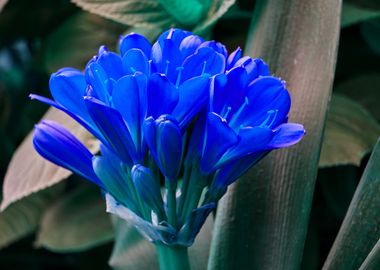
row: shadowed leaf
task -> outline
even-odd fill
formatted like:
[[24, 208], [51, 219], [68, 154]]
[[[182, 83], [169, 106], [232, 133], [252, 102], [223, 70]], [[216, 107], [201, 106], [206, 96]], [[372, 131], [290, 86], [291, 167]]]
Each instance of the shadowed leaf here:
[[97, 54], [99, 46], [103, 45], [107, 45], [109, 49], [114, 50], [119, 36], [123, 31], [123, 27], [111, 21], [106, 20], [101, 17], [87, 13], [80, 13], [75, 15], [74, 15], [61, 24], [47, 39], [45, 44], [44, 57], [45, 65], [50, 72], [54, 72], [58, 69], [67, 66], [82, 69], [86, 66], [85, 65], [93, 56]]
[[37, 239], [37, 246], [41, 246], [50, 250], [57, 252], [77, 252], [86, 250], [106, 243], [112, 241], [114, 235], [109, 214], [105, 212], [105, 202], [99, 189], [91, 185], [83, 185], [70, 193], [63, 196], [47, 209], [42, 219]]
[[379, 168], [380, 160], [380, 139], [376, 145], [360, 181], [338, 234], [327, 258], [323, 268], [325, 270], [341, 269], [350, 270], [358, 269], [368, 254], [374, 246], [380, 237], [380, 172]]
[[367, 7], [364, 7], [350, 3], [345, 2], [343, 5], [341, 23], [341, 27], [347, 27], [352, 25], [358, 23], [375, 18], [379, 17], [380, 15], [380, 10], [376, 9], [372, 9]]
[[62, 190], [63, 185], [58, 185], [51, 188], [41, 191], [23, 199], [10, 206], [4, 211], [0, 213], [0, 249], [14, 242], [35, 231], [45, 210]]
[[360, 266], [359, 270], [375, 270], [380, 268], [380, 241], [378, 241], [374, 247], [368, 255], [361, 266]]
[[361, 26], [362, 34], [365, 40], [371, 49], [378, 55], [380, 55], [380, 19], [376, 19], [365, 22]]
[[371, 151], [380, 133], [380, 126], [371, 114], [366, 111], [361, 105], [350, 99], [341, 95], [335, 94], [331, 101], [331, 105], [327, 120], [319, 165], [321, 167], [353, 164], [352, 165], [359, 166], [362, 158]]
[[[379, 107], [380, 93], [379, 89], [380, 81], [380, 73], [374, 72], [370, 73], [365, 73], [349, 79], [338, 84], [334, 89], [335, 92], [343, 94], [353, 100], [359, 103], [375, 117], [380, 122], [380, 105]], [[360, 91], [357, 90], [360, 89]]]

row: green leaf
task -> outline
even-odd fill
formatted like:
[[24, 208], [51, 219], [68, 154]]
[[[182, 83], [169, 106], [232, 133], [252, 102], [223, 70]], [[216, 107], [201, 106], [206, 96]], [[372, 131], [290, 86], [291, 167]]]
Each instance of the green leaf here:
[[359, 270], [375, 270], [380, 268], [380, 241], [377, 241], [376, 245], [374, 247], [368, 255], [361, 266], [360, 266]]
[[[70, 176], [71, 172], [53, 164], [39, 156], [33, 147], [32, 140], [33, 132], [30, 132], [15, 152], [9, 165], [6, 173], [3, 185], [3, 199], [1, 205], [1, 209], [3, 210], [11, 204], [35, 192], [45, 189], [58, 183]], [[62, 112], [52, 108], [50, 108], [44, 116], [43, 119], [53, 120], [63, 125], [69, 130], [90, 149], [93, 153], [97, 152], [99, 148], [99, 144], [88, 132], [72, 119]]]
[[77, 252], [86, 250], [106, 243], [112, 241], [114, 235], [110, 217], [106, 212], [105, 202], [99, 189], [89, 184], [79, 187], [70, 193], [63, 196], [59, 199], [47, 209], [43, 216], [37, 238], [37, 246], [41, 246], [50, 250], [57, 252]]
[[[193, 6], [187, 1], [182, 1], [162, 0], [158, 1], [152, 0], [114, 0], [110, 1], [96, 0], [70, 0], [83, 9], [90, 12], [125, 25], [141, 28], [154, 29], [161, 29], [160, 33], [170, 27], [180, 27], [189, 29], [193, 28], [193, 32], [203, 36], [207, 36], [211, 33], [211, 29], [214, 25], [228, 10], [237, 0], [222, 0], [194, 1]], [[196, 1], [200, 4], [195, 5]]]
[[380, 172], [379, 168], [380, 160], [380, 139], [376, 145], [360, 181], [338, 234], [327, 258], [323, 268], [324, 270], [340, 269], [351, 270], [358, 269], [368, 254], [374, 246], [380, 237], [380, 198], [379, 194], [380, 186]]
[[67, 66], [83, 69], [88, 61], [98, 52], [99, 46], [106, 45], [109, 49], [114, 50], [118, 39], [124, 28], [110, 21], [88, 13], [79, 13], [69, 18], [54, 31], [46, 40], [44, 54], [44, 62], [49, 72], [54, 72], [58, 69]]
[[[143, 270], [158, 269], [158, 261], [155, 246], [140, 235], [138, 231], [123, 220], [119, 218], [114, 217], [116, 234], [116, 241], [109, 263], [114, 270]], [[194, 245], [189, 248], [189, 255], [192, 270], [201, 270], [206, 269], [213, 225], [212, 217], [209, 217], [200, 232], [195, 241]]]
[[[380, 122], [380, 105], [379, 107], [380, 93], [379, 89], [380, 81], [380, 73], [374, 72], [365, 72], [367, 73], [360, 74], [354, 77], [350, 77], [348, 80], [344, 81], [337, 85], [334, 89], [335, 92], [343, 94], [353, 100], [359, 103], [375, 117]], [[357, 90], [360, 89], [360, 91]]]
[[377, 55], [380, 55], [380, 19], [374, 19], [376, 20], [371, 20], [364, 23], [361, 26], [362, 35], [369, 46]]
[[341, 28], [346, 27], [368, 20], [379, 17], [380, 15], [380, 10], [376, 9], [372, 9], [367, 7], [364, 7], [350, 3], [346, 2], [343, 5], [341, 23]]
[[342, 95], [335, 94], [332, 99], [328, 115], [319, 164], [320, 167], [336, 166], [341, 165], [350, 165], [348, 164], [359, 166], [362, 158], [371, 151], [380, 133], [380, 126], [377, 122], [376, 119], [359, 104]]
[[271, 72], [285, 80], [292, 97], [292, 106], [290, 114], [290, 122], [302, 123], [305, 127], [307, 135], [296, 147], [276, 151], [270, 154], [252, 170], [232, 186], [219, 204], [210, 255], [209, 270], [242, 269], [296, 269], [300, 267], [318, 167], [319, 156], [327, 108], [330, 96], [333, 79], [340, 26], [340, 0], [307, 1], [257, 0], [245, 53], [264, 59], [269, 65]]
[[236, 0], [213, 0], [207, 15], [205, 19], [198, 24], [193, 30], [194, 33], [199, 35], [206, 36], [211, 32], [211, 29], [220, 18], [235, 4]]
[[112, 0], [108, 1], [100, 0], [70, 0], [75, 4], [87, 11], [129, 26], [141, 27], [156, 28], [156, 27], [165, 28], [169, 26], [171, 22], [171, 17], [163, 8], [158, 1], [152, 0]]
[[31, 195], [15, 203], [2, 212], [0, 214], [0, 248], [5, 247], [35, 231], [37, 228], [43, 213], [45, 210], [62, 190], [63, 186], [62, 185], [58, 185]]

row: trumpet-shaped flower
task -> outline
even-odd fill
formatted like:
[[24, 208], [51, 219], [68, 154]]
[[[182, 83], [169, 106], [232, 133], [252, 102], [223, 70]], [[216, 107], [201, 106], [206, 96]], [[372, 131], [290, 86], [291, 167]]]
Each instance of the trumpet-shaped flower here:
[[205, 41], [200, 37], [178, 29], [171, 29], [161, 35], [152, 46], [143, 36], [133, 33], [119, 39], [120, 54], [108, 51], [103, 45], [96, 56], [88, 62], [84, 72], [71, 68], [64, 68], [51, 75], [50, 82], [51, 99], [35, 95], [31, 97], [62, 110], [82, 125], [101, 142], [100, 153], [93, 155], [67, 130], [55, 122], [45, 121], [36, 125], [33, 142], [36, 149], [43, 157], [86, 178], [100, 187], [106, 195], [107, 210], [125, 219], [139, 229], [141, 233], [153, 242], [162, 244], [191, 245], [205, 220], [229, 185], [271, 150], [296, 144], [304, 135], [303, 125], [286, 123], [290, 105], [290, 98], [284, 82], [277, 78], [270, 76], [268, 67], [262, 60], [243, 57], [240, 48], [228, 56], [225, 46], [214, 41]]

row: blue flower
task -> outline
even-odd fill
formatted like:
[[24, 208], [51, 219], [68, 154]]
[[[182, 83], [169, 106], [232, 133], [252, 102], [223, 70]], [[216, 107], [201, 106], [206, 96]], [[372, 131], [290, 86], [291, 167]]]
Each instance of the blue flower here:
[[30, 97], [62, 110], [82, 125], [100, 141], [100, 153], [94, 156], [65, 128], [51, 121], [46, 121], [36, 125], [33, 142], [36, 149], [43, 157], [84, 177], [97, 185], [104, 191], [107, 203], [107, 210], [125, 219], [139, 229], [142, 234], [155, 243], [191, 245], [205, 220], [229, 185], [271, 150], [296, 144], [304, 134], [303, 125], [286, 123], [290, 105], [290, 98], [284, 82], [270, 75], [268, 67], [262, 60], [243, 57], [240, 48], [228, 56], [226, 48], [221, 44], [214, 41], [205, 41], [200, 37], [178, 29], [170, 29], [162, 34], [152, 46], [143, 36], [133, 33], [121, 38], [119, 44], [120, 54], [108, 51], [103, 45], [87, 65], [84, 72], [71, 68], [64, 68], [51, 75], [50, 82], [51, 99], [35, 95]]

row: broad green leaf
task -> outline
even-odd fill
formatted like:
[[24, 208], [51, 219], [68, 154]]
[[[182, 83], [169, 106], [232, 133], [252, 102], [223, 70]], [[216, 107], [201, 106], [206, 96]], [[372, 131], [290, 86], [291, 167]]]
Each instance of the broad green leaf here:
[[379, 167], [380, 161], [380, 139], [376, 145], [360, 181], [338, 234], [327, 258], [323, 268], [325, 270], [341, 269], [348, 270], [354, 270], [358, 269], [365, 259], [380, 237], [380, 198], [379, 194], [380, 186], [380, 171]]
[[[374, 72], [368, 72], [358, 75], [340, 83], [334, 89], [335, 92], [342, 94], [359, 103], [375, 117], [380, 122], [380, 105], [379, 107], [380, 93], [379, 89], [380, 81], [380, 73]], [[357, 90], [360, 89], [360, 91]]]
[[380, 55], [380, 19], [375, 19], [366, 22], [361, 25], [361, 28], [363, 36], [365, 40], [371, 49], [378, 55]]
[[207, 36], [210, 32], [210, 30], [219, 19], [235, 4], [236, 0], [213, 0], [207, 15], [206, 19], [199, 23], [194, 29], [194, 33], [204, 36]]
[[276, 151], [270, 154], [254, 168], [232, 186], [220, 203], [218, 208], [209, 261], [209, 270], [244, 269], [273, 269], [292, 270], [300, 267], [317, 171], [323, 132], [333, 79], [340, 26], [341, 1], [337, 0], [306, 1], [292, 0], [258, 0], [256, 4], [245, 52], [263, 59], [268, 63], [272, 73], [287, 81], [287, 88], [291, 91], [292, 103], [289, 122], [303, 123], [307, 133], [304, 139], [295, 147]]
[[54, 72], [60, 68], [67, 66], [83, 69], [92, 56], [97, 54], [98, 50], [101, 45], [106, 45], [110, 49], [114, 50], [118, 39], [124, 28], [115, 23], [92, 14], [86, 13], [81, 13], [74, 15], [61, 24], [46, 40], [44, 54], [44, 59], [45, 65], [50, 72]]
[[57, 252], [77, 252], [89, 249], [106, 243], [112, 241], [114, 235], [110, 217], [106, 212], [105, 202], [99, 189], [89, 184], [80, 186], [69, 194], [65, 194], [59, 198], [56, 202], [49, 207], [43, 215], [37, 239], [37, 246], [41, 246], [50, 250]]
[[341, 23], [341, 28], [346, 27], [368, 20], [379, 17], [380, 15], [380, 10], [378, 9], [371, 9], [367, 7], [364, 7], [350, 3], [346, 2], [343, 5]]
[[163, 31], [170, 27], [184, 27], [188, 29], [193, 29], [194, 33], [205, 36], [209, 35], [212, 27], [227, 11], [237, 0], [216, 0], [198, 1], [162, 0], [158, 1], [152, 0], [114, 0], [110, 1], [94, 0], [70, 0], [83, 9], [90, 12], [115, 21], [119, 23], [133, 27], [152, 29], [160, 29]]
[[45, 210], [62, 190], [63, 186], [62, 185], [58, 185], [31, 195], [15, 203], [2, 212], [0, 214], [0, 248], [5, 247], [35, 231]]
[[380, 268], [380, 241], [377, 241], [376, 245], [373, 248], [366, 258], [363, 263], [360, 267], [359, 270], [375, 270]]
[[350, 165], [348, 164], [359, 166], [362, 158], [371, 151], [380, 133], [380, 127], [375, 118], [358, 103], [342, 95], [335, 94], [332, 98], [331, 103], [330, 110], [328, 114], [325, 132], [322, 147], [321, 155], [319, 163], [319, 167], [324, 167], [342, 165]]
[[[33, 131], [28, 135], [24, 140], [14, 154], [7, 170], [3, 185], [3, 198], [1, 208], [3, 210], [11, 204], [31, 194], [56, 184], [67, 178], [72, 173], [47, 161], [40, 156], [38, 154], [33, 147], [32, 141]], [[72, 119], [63, 113], [51, 107], [44, 116], [43, 119], [50, 119], [62, 124], [69, 130], [91, 150], [94, 153], [98, 151], [99, 147], [98, 143], [88, 132]]]
[[[155, 246], [142, 237], [137, 230], [122, 220], [115, 217], [114, 219], [116, 233], [115, 244], [109, 263], [114, 270], [143, 270], [158, 269], [158, 261]], [[195, 241], [195, 243], [189, 249], [189, 255], [192, 270], [201, 270], [206, 269], [213, 225], [212, 217], [209, 217], [206, 221]]]
[[150, 28], [161, 27], [169, 27], [171, 21], [171, 17], [163, 8], [158, 1], [154, 0], [112, 0], [108, 1], [98, 0], [70, 0], [75, 4], [85, 10], [98, 15], [115, 21], [125, 25], [139, 27], [146, 27]]

